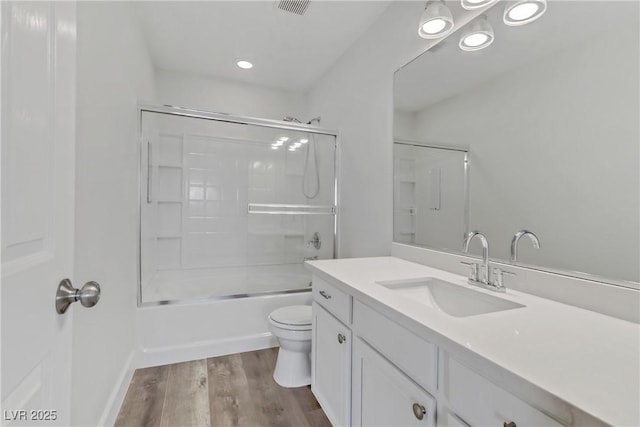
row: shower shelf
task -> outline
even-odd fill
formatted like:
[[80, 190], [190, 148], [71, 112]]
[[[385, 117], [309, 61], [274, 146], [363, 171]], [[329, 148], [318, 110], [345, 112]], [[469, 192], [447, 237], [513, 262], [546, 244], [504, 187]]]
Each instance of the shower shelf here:
[[165, 235], [157, 235], [156, 238], [159, 239], [165, 240], [170, 239], [181, 239], [182, 237], [181, 235], [167, 234]]
[[180, 164], [174, 164], [163, 163], [156, 165], [161, 168], [167, 168], [182, 169], [183, 166]]
[[179, 204], [183, 203], [182, 200], [172, 200], [165, 199], [156, 201], [160, 204]]

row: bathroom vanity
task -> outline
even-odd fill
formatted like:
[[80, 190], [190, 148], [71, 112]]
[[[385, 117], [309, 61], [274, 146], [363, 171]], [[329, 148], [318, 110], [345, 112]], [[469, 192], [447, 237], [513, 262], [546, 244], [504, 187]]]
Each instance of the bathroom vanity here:
[[639, 404], [638, 324], [509, 289], [503, 294], [468, 285], [466, 277], [393, 257], [308, 261], [307, 266], [313, 274], [312, 390], [333, 425], [369, 426], [373, 425], [476, 426], [529, 426], [640, 425]]

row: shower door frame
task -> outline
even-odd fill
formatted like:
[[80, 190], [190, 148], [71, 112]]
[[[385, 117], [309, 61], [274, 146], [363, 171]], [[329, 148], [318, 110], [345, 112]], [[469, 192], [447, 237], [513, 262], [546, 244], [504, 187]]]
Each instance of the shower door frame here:
[[334, 181], [333, 242], [333, 260], [339, 256], [339, 238], [338, 234], [339, 222], [339, 187], [338, 182], [340, 135], [340, 131], [313, 126], [306, 124], [281, 121], [254, 117], [213, 112], [169, 105], [138, 104], [138, 140], [137, 149], [138, 163], [137, 210], [137, 274], [138, 278], [137, 307], [184, 304], [194, 302], [234, 299], [250, 297], [282, 295], [307, 292], [311, 292], [311, 288], [296, 289], [250, 293], [241, 293], [229, 295], [199, 297], [195, 298], [163, 300], [147, 302], [142, 302], [142, 199], [143, 171], [142, 146], [144, 142], [142, 120], [145, 112], [231, 123], [310, 133], [331, 136], [335, 137], [334, 146]]

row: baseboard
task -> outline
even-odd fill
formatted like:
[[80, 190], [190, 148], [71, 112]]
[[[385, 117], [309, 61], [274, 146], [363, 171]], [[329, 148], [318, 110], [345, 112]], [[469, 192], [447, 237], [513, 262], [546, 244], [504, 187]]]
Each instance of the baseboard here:
[[203, 341], [172, 346], [151, 348], [143, 349], [139, 351], [135, 366], [139, 368], [169, 364], [201, 359], [236, 353], [258, 350], [277, 346], [277, 339], [269, 332], [257, 334], [212, 341]]
[[124, 365], [123, 369], [118, 377], [114, 387], [108, 399], [98, 425], [101, 426], [113, 426], [125, 397], [135, 369], [136, 352], [132, 350]]

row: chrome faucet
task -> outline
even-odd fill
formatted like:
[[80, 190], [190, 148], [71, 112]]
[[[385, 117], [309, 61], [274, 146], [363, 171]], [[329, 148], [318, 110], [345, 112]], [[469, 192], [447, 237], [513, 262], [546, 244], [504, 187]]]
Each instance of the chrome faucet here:
[[511, 261], [516, 263], [517, 259], [517, 251], [519, 242], [522, 237], [527, 236], [530, 238], [533, 244], [534, 248], [539, 249], [540, 247], [540, 243], [538, 237], [534, 233], [530, 231], [525, 229], [517, 232], [514, 235], [511, 242]]
[[468, 254], [470, 244], [473, 238], [477, 236], [480, 240], [482, 245], [482, 265], [471, 263], [463, 262], [471, 267], [471, 274], [468, 281], [472, 284], [477, 285], [499, 292], [506, 292], [506, 288], [503, 284], [503, 273], [510, 274], [514, 274], [504, 271], [499, 268], [492, 268], [489, 263], [489, 247], [487, 238], [481, 233], [477, 231], [473, 231], [466, 234], [463, 244], [463, 251]]
[[479, 282], [485, 284], [489, 284], [489, 250], [488, 241], [485, 236], [481, 233], [477, 231], [470, 231], [465, 237], [463, 244], [463, 251], [468, 254], [470, 244], [474, 237], [478, 237], [482, 245], [482, 264], [479, 269], [478, 273], [473, 277], [471, 279]]

